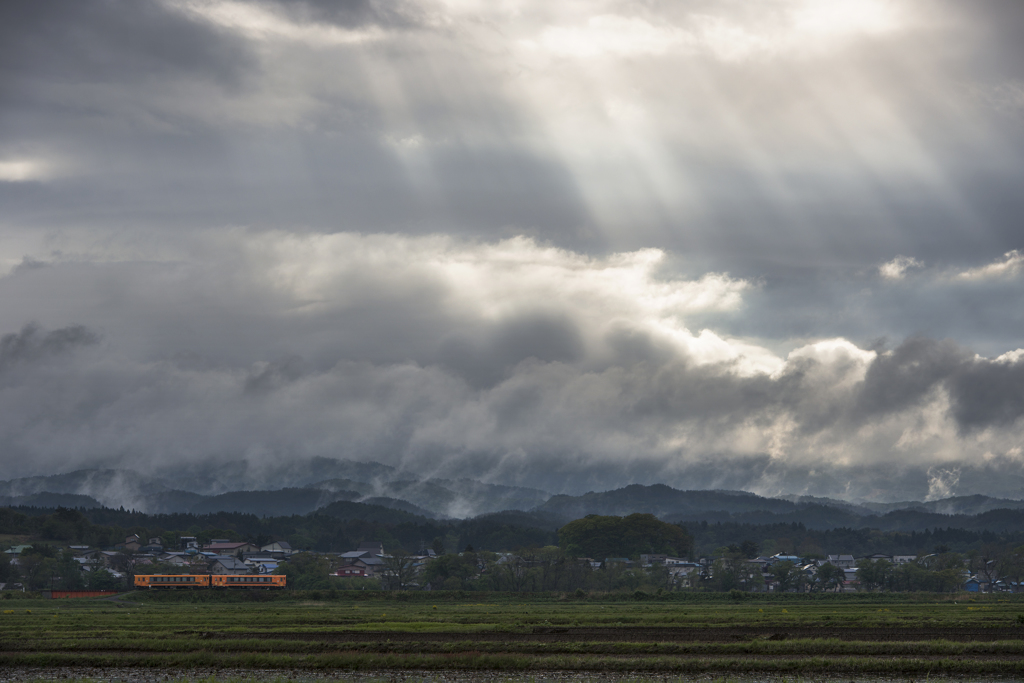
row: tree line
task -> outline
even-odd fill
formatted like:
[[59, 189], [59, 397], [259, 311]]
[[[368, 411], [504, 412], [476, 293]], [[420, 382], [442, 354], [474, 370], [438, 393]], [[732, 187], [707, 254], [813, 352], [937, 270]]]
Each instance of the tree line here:
[[958, 528], [937, 528], [920, 531], [884, 531], [868, 528], [837, 528], [825, 530], [809, 529], [800, 523], [749, 524], [729, 522], [684, 522], [686, 529], [693, 536], [697, 554], [712, 556], [720, 554], [721, 549], [746, 543], [754, 550], [745, 554], [750, 557], [780, 553], [821, 559], [827, 554], [849, 554], [861, 557], [875, 554], [898, 555], [924, 555], [934, 553], [936, 548], [947, 548], [953, 552], [968, 553], [987, 547], [996, 546], [1009, 549], [1024, 544], [1024, 532], [1009, 531], [1001, 533], [985, 530], [973, 530]]

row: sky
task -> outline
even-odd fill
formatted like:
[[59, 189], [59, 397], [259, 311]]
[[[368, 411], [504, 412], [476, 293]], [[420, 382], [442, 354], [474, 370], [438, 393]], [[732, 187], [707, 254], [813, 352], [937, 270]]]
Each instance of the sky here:
[[236, 460], [258, 465], [323, 456], [383, 462], [419, 476], [462, 477], [573, 494], [637, 483], [888, 501], [975, 494], [1024, 499], [1024, 42], [1024, 5], [1016, 0], [635, 0], [423, 0], [419, 2], [356, 0], [44, 0], [0, 5], [0, 468], [8, 478], [110, 466], [147, 472]]

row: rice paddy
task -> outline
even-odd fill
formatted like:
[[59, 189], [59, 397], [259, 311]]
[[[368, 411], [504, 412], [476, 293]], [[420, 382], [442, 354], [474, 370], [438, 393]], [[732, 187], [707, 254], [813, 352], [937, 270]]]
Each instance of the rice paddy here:
[[354, 673], [430, 671], [497, 672], [519, 675], [542, 672], [609, 672], [626, 676], [737, 675], [810, 676], [837, 675], [906, 677], [979, 675], [1018, 678], [1024, 674], [1024, 596], [926, 596], [870, 595], [743, 597], [701, 594], [689, 596], [522, 596], [503, 594], [286, 594], [264, 601], [230, 596], [136, 593], [116, 599], [0, 600], [0, 667], [3, 671], [69, 669], [84, 673], [119, 669], [167, 673], [194, 671], [255, 671], [324, 676]]

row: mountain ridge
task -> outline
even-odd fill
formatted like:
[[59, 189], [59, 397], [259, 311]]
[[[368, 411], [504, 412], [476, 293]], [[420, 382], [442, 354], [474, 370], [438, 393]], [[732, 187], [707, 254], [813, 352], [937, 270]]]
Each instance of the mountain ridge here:
[[[964, 522], [983, 516], [994, 524], [1000, 519], [1011, 520], [1000, 510], [1024, 510], [1024, 501], [973, 494], [931, 501], [877, 503], [795, 495], [770, 497], [740, 490], [679, 490], [664, 484], [630, 484], [618, 489], [573, 495], [548, 493], [539, 489], [488, 483], [469, 478], [455, 479], [419, 478], [403, 470], [377, 463], [324, 458], [312, 458], [265, 468], [252, 468], [239, 461], [169, 477], [149, 476], [131, 470], [95, 469], [0, 481], [0, 505], [33, 507], [122, 508], [155, 514], [233, 512], [271, 516], [305, 515], [334, 505], [359, 503], [430, 519], [472, 519], [492, 516], [551, 530], [566, 522], [593, 514], [622, 516], [635, 513], [650, 513], [669, 522], [800, 523], [810, 529], [850, 528], [913, 529]], [[274, 487], [224, 489], [225, 475], [238, 474], [241, 483], [259, 480], [269, 472], [278, 478]], [[193, 491], [176, 487], [191, 480]]]

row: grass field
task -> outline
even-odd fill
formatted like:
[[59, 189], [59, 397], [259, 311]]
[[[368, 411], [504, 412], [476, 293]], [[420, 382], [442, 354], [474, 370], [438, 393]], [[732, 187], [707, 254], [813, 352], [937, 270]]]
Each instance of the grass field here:
[[38, 600], [0, 600], [0, 667], [133, 667], [176, 670], [203, 668], [295, 671], [470, 670], [516, 672], [571, 670], [632, 672], [638, 674], [699, 673], [736, 674], [756, 672], [773, 674], [994, 675], [1014, 678], [1024, 676], [1024, 596], [905, 596], [892, 595], [782, 596], [748, 599], [702, 594], [664, 600], [609, 596], [568, 599], [549, 596], [414, 594], [407, 597], [358, 594], [288, 594], [288, 599], [262, 601], [208, 591], [193, 594], [133, 593], [120, 599]]

